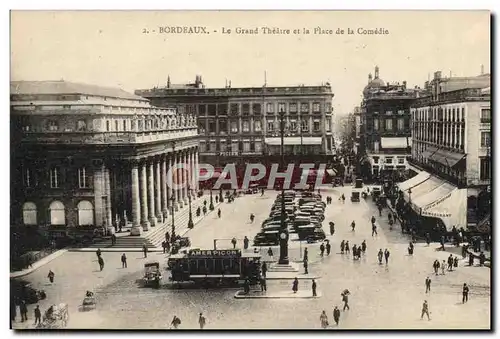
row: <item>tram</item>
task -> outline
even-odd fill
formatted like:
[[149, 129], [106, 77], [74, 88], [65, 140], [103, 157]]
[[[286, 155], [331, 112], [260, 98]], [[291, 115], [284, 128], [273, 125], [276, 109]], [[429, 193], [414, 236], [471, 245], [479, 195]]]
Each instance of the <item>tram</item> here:
[[247, 281], [251, 285], [259, 284], [260, 276], [260, 264], [261, 256], [257, 253], [242, 253], [240, 249], [220, 250], [208, 250], [192, 249], [187, 252], [177, 254], [170, 257], [168, 261], [167, 268], [172, 275], [168, 278], [173, 282], [191, 282], [212, 285], [228, 285], [241, 284]]

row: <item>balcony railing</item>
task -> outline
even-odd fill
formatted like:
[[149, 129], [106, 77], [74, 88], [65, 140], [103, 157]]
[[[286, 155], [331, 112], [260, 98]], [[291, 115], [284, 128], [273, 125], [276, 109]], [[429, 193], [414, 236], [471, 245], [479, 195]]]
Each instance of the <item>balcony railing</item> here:
[[440, 172], [438, 172], [432, 167], [430, 165], [419, 162], [416, 158], [408, 157], [407, 160], [409, 164], [422, 169], [428, 172], [429, 173], [441, 178], [444, 180], [453, 184], [459, 188], [463, 188], [467, 187], [467, 179], [465, 178], [458, 178], [451, 176], [451, 175]]

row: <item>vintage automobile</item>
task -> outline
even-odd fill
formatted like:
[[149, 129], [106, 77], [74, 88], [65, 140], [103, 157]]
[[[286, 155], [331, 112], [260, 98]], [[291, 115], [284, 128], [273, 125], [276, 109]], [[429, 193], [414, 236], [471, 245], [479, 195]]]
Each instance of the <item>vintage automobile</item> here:
[[67, 326], [67, 323], [69, 319], [68, 305], [64, 303], [59, 304], [50, 306], [47, 310], [43, 317], [42, 322], [37, 325], [37, 329], [61, 329]]
[[93, 292], [89, 291], [87, 291], [85, 296], [82, 302], [82, 309], [85, 311], [92, 309], [95, 309], [96, 305], [96, 298]]
[[360, 202], [360, 194], [361, 192], [356, 190], [356, 191], [353, 190], [351, 194], [351, 199], [350, 197], [351, 202]]
[[274, 230], [270, 231], [262, 231], [256, 234], [254, 238], [254, 246], [274, 246], [279, 244], [279, 230]]
[[311, 225], [299, 226], [297, 229], [297, 233], [300, 240], [314, 241], [323, 240], [326, 238], [326, 235], [322, 228], [317, 226], [313, 224], [309, 224]]
[[359, 178], [355, 180], [355, 182], [354, 187], [358, 189], [363, 188], [363, 180]]
[[382, 192], [382, 190], [381, 186], [373, 186], [371, 190], [371, 194], [373, 201], [376, 201], [378, 199]]
[[154, 287], [159, 288], [162, 277], [160, 269], [160, 265], [158, 261], [153, 261], [145, 263], [144, 267], [145, 271], [143, 280], [145, 288], [146, 287]]

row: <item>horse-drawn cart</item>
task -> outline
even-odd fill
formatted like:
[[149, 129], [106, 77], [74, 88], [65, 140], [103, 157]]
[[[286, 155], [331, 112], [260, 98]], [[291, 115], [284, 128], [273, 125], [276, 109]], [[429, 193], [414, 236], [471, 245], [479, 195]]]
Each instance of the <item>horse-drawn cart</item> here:
[[45, 329], [61, 329], [67, 326], [67, 323], [69, 319], [68, 305], [64, 303], [59, 304], [50, 306], [46, 312], [43, 317], [43, 321], [36, 328]]
[[94, 293], [90, 291], [87, 291], [85, 296], [82, 302], [82, 309], [85, 311], [92, 309], [95, 309], [96, 305], [96, 299]]

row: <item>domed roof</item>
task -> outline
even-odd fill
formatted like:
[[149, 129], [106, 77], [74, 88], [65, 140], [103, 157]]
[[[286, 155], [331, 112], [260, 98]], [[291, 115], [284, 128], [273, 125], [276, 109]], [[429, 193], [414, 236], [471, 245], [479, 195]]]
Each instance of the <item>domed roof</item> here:
[[369, 76], [369, 83], [365, 87], [363, 91], [364, 95], [368, 94], [369, 90], [374, 89], [376, 89], [385, 86], [385, 82], [381, 79], [379, 77], [379, 69], [377, 65], [375, 68], [375, 76], [373, 80], [372, 81], [371, 73]]

